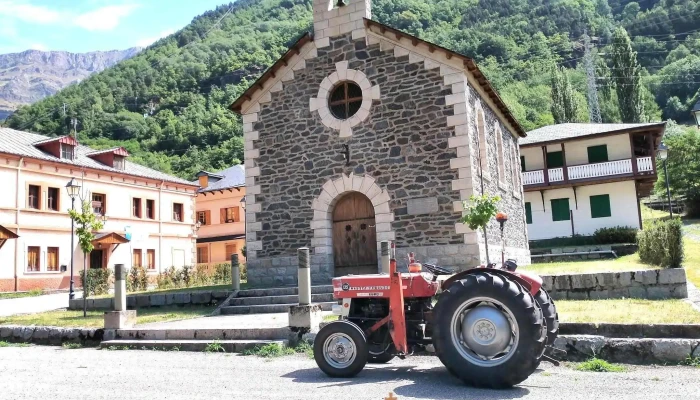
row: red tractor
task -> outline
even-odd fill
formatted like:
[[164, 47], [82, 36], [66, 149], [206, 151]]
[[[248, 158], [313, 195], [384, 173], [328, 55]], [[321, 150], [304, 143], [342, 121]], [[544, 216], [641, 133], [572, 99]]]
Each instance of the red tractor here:
[[[328, 375], [334, 377], [352, 377], [359, 373], [367, 363], [385, 363], [396, 357], [404, 358], [416, 351], [435, 352], [451, 374], [474, 386], [500, 388], [513, 386], [525, 380], [537, 367], [544, 356], [545, 347], [552, 344], [558, 333], [558, 318], [554, 303], [542, 287], [542, 280], [538, 276], [516, 271], [517, 265], [509, 259], [500, 269], [493, 265], [465, 270], [439, 283], [439, 275], [452, 275], [451, 271], [429, 264], [422, 265], [428, 272], [397, 273], [396, 261], [391, 259], [389, 274], [346, 276], [333, 279], [334, 297], [343, 301], [336, 312], [341, 318], [323, 327], [316, 336], [314, 344], [314, 357], [319, 368]], [[412, 262], [409, 269], [416, 271], [419, 264]]]

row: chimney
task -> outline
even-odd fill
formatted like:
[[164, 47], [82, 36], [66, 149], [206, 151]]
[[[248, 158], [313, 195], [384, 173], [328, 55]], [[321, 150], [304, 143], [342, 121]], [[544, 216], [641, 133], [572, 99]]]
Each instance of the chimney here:
[[200, 187], [203, 188], [209, 187], [208, 186], [208, 180], [209, 176], [205, 174], [203, 174], [198, 177]]
[[314, 24], [314, 38], [318, 47], [323, 47], [328, 46], [331, 38], [352, 33], [353, 39], [365, 37], [364, 18], [371, 18], [371, 0], [313, 0]]

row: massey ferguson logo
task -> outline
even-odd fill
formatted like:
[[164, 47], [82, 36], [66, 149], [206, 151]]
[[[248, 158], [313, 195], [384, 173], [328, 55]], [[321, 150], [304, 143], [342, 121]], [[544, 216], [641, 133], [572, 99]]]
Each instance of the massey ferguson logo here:
[[349, 283], [343, 283], [342, 288], [344, 291], [348, 291], [350, 288], [350, 287]]
[[351, 287], [348, 283], [344, 283], [341, 288], [345, 291], [351, 290], [354, 291], [375, 291], [384, 290], [388, 290], [391, 288], [388, 286], [371, 286]]

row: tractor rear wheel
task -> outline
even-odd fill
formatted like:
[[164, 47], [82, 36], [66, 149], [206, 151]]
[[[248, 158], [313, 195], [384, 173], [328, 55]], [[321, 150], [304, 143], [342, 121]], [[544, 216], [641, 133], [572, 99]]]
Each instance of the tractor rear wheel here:
[[313, 348], [314, 354], [314, 358], [318, 366], [323, 372], [332, 377], [340, 377], [344, 378], [353, 377], [362, 371], [368, 360], [368, 347], [365, 336], [361, 329], [355, 324], [351, 322], [342, 320], [330, 323], [322, 328], [315, 338]]
[[554, 301], [545, 290], [541, 288], [535, 296], [536, 303], [541, 307], [547, 332], [547, 345], [552, 346], [555, 340], [558, 336], [559, 326], [558, 315]]
[[538, 366], [546, 337], [543, 331], [542, 311], [537, 305], [534, 298], [522, 285], [503, 276], [485, 271], [478, 271], [452, 283], [440, 296], [434, 311], [433, 339], [437, 355], [450, 372], [468, 384], [479, 387], [503, 388], [513, 386], [527, 379]]

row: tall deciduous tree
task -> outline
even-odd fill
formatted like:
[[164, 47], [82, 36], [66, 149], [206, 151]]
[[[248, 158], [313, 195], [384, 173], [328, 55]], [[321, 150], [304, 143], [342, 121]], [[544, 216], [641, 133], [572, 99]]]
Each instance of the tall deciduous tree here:
[[[694, 128], [685, 129], [669, 120], [663, 142], [669, 147], [667, 163], [669, 187], [673, 196], [684, 196], [686, 200], [686, 211], [689, 216], [700, 217], [700, 160], [698, 156], [700, 152], [700, 132]], [[655, 190], [658, 195], [664, 199], [666, 195], [664, 173], [660, 159], [657, 163], [659, 172], [659, 177], [656, 183]]]
[[565, 70], [561, 68], [554, 67], [552, 71], [551, 85], [552, 97], [552, 102], [551, 111], [556, 123], [577, 122], [578, 106], [575, 98], [575, 94]]
[[611, 73], [611, 77], [615, 85], [622, 122], [633, 123], [644, 122], [644, 101], [642, 93], [641, 80], [641, 73], [642, 69], [637, 60], [637, 54], [632, 48], [631, 41], [625, 29], [619, 26], [614, 33], [611, 51], [613, 66]]

